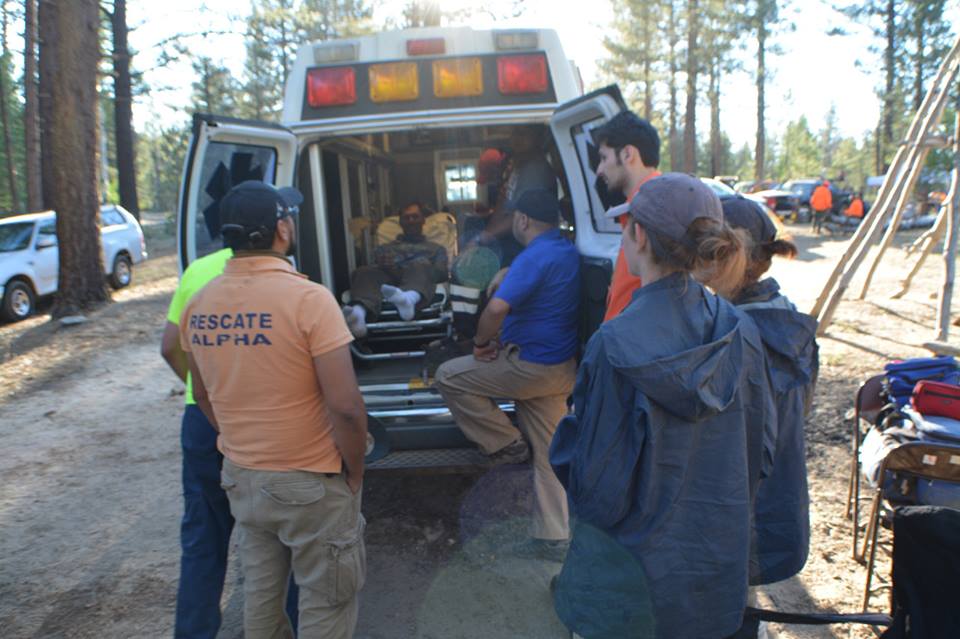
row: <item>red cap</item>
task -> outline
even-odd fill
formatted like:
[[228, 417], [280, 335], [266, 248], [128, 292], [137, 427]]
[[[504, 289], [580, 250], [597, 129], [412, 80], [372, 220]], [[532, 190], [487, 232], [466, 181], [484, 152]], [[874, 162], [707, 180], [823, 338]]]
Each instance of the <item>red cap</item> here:
[[488, 148], [481, 153], [478, 164], [478, 174], [477, 181], [480, 185], [499, 181], [503, 161], [505, 156], [501, 151], [495, 148]]

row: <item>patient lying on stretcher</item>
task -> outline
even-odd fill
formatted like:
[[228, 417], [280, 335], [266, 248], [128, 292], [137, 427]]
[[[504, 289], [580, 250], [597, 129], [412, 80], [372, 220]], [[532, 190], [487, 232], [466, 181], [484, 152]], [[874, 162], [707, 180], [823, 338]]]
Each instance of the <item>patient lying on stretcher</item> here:
[[350, 304], [342, 309], [350, 331], [357, 337], [365, 337], [367, 330], [367, 322], [375, 321], [380, 312], [383, 300], [395, 305], [402, 320], [412, 320], [417, 312], [432, 301], [437, 283], [448, 280], [448, 258], [446, 249], [442, 246], [427, 240], [423, 233], [425, 215], [421, 206], [413, 202], [402, 209], [399, 220], [402, 231], [394, 240], [375, 249], [374, 258], [375, 265], [358, 267], [351, 277]]

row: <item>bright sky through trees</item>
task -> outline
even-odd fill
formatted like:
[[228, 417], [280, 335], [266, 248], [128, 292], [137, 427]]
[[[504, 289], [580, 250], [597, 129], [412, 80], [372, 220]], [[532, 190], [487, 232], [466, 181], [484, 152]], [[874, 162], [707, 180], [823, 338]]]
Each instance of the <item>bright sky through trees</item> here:
[[[851, 37], [829, 37], [825, 31], [846, 21], [825, 3], [815, 0], [795, 3], [782, 14], [784, 24], [792, 22], [797, 28], [772, 34], [785, 53], [767, 60], [772, 73], [767, 98], [767, 129], [780, 134], [788, 122], [805, 115], [814, 131], [821, 127], [832, 102], [836, 106], [839, 134], [858, 137], [876, 125], [880, 105], [873, 89], [881, 80], [880, 58], [867, 50], [872, 42], [866, 29], [850, 24]], [[135, 104], [135, 124], [138, 129], [151, 121], [170, 123], [189, 117], [181, 110], [188, 104], [192, 71], [188, 61], [162, 68], [153, 69], [158, 51], [156, 44], [178, 33], [194, 33], [209, 29], [210, 35], [189, 39], [190, 51], [219, 60], [240, 76], [244, 55], [242, 32], [248, 5], [230, 0], [205, 0], [203, 12], [192, 0], [165, 0], [161, 3], [141, 1], [130, 2], [131, 46], [138, 52], [133, 66], [146, 72], [144, 78], [154, 93]], [[476, 13], [468, 23], [477, 28], [533, 26], [557, 29], [568, 55], [577, 62], [588, 87], [602, 85], [606, 79], [599, 76], [596, 61], [606, 53], [601, 42], [613, 17], [609, 0], [595, 0], [589, 3], [549, 0], [526, 0], [522, 17], [495, 22], [488, 13]], [[721, 124], [735, 146], [754, 142], [756, 93], [750, 73], [736, 73], [723, 83]], [[385, 0], [375, 8], [374, 23], [398, 22], [404, 1]], [[509, 13], [512, 3], [508, 0], [486, 0], [482, 5], [502, 14]], [[746, 70], [753, 70], [752, 51], [740, 53]], [[444, 10], [471, 4], [467, 1], [442, 2]], [[947, 17], [956, 24], [960, 11], [953, 7]], [[857, 59], [867, 64], [857, 69]]]

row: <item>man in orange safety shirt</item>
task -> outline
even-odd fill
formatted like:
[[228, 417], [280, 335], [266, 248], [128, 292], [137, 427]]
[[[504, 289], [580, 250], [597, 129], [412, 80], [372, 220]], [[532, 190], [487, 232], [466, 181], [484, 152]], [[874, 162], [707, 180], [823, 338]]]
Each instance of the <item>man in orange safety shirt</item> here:
[[[659, 175], [660, 140], [657, 130], [646, 120], [629, 111], [623, 111], [601, 126], [592, 131], [592, 138], [598, 148], [600, 159], [596, 172], [597, 176], [603, 179], [610, 190], [623, 192], [628, 205], [644, 182]], [[609, 290], [604, 322], [616, 316], [630, 303], [634, 291], [641, 286], [640, 278], [630, 274], [621, 248], [617, 258]], [[619, 218], [621, 225], [625, 225], [629, 217], [626, 213]]]

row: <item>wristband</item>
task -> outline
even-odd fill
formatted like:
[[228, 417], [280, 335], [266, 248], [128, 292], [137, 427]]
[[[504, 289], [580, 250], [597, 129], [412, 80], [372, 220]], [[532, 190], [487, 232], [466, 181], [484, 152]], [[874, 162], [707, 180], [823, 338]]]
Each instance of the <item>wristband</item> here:
[[486, 348], [490, 344], [492, 340], [488, 340], [484, 342], [479, 344], [475, 341], [473, 342], [474, 348]]

